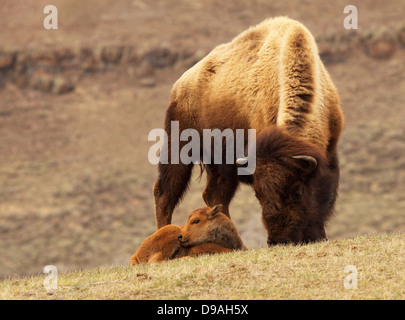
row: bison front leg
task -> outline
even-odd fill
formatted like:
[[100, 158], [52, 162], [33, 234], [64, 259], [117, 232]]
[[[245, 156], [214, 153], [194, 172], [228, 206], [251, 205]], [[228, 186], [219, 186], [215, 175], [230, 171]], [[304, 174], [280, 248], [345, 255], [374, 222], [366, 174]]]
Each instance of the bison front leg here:
[[230, 218], [229, 211], [229, 204], [233, 197], [238, 186], [238, 182], [237, 178], [232, 175], [225, 176], [220, 174], [213, 166], [207, 168], [207, 183], [202, 195], [203, 199], [207, 206], [214, 207], [215, 205], [222, 204], [223, 206], [222, 212]]
[[184, 194], [185, 190], [186, 190], [191, 176], [193, 164], [192, 163], [187, 165], [183, 164], [159, 164], [159, 176], [156, 182], [155, 182], [153, 191], [155, 204], [155, 213], [157, 228], [158, 229], [171, 223], [172, 214], [176, 206]]

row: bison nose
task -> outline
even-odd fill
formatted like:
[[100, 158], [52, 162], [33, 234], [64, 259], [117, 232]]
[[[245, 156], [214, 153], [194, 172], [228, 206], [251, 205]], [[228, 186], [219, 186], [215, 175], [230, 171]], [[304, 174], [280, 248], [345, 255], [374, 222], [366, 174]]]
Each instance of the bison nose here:
[[183, 238], [182, 234], [179, 234], [178, 239], [180, 242], [181, 242]]
[[270, 247], [276, 245], [277, 243], [277, 242], [271, 239], [268, 239], [267, 241], [267, 245]]
[[294, 242], [293, 240], [287, 238], [283, 238], [271, 239], [269, 238], [267, 241], [268, 247], [270, 247], [281, 244], [298, 243], [298, 241]]

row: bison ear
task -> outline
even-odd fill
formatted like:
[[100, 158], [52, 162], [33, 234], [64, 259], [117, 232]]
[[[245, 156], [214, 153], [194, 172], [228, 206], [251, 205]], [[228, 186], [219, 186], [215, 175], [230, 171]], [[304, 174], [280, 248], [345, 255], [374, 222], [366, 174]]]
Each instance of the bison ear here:
[[304, 168], [305, 172], [308, 174], [315, 170], [318, 164], [317, 160], [314, 157], [305, 155], [300, 155], [298, 156], [293, 156], [292, 158], [300, 161], [305, 165]]
[[220, 205], [217, 205], [209, 211], [208, 215], [208, 219], [211, 219], [215, 217], [217, 213], [221, 212], [223, 207], [222, 204], [218, 204]]

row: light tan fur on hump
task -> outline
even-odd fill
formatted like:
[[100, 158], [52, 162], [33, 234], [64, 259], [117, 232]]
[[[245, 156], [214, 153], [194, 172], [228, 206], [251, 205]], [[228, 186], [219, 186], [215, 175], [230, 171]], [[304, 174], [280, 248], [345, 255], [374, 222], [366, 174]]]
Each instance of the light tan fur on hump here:
[[171, 98], [171, 106], [174, 116], [172, 120], [179, 120], [182, 128], [221, 128], [243, 129], [255, 128], [259, 134], [262, 129], [278, 126], [319, 146], [324, 150], [333, 148], [342, 130], [343, 118], [337, 91], [320, 59], [315, 41], [310, 32], [300, 23], [286, 17], [270, 18], [245, 31], [228, 43], [218, 46], [196, 65], [184, 73], [174, 86]]

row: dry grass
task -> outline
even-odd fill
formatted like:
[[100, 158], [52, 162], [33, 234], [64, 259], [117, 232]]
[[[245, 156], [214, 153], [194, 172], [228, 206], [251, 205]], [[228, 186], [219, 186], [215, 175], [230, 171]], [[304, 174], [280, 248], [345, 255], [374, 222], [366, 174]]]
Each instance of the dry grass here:
[[[270, 249], [255, 249], [244, 252], [177, 260], [159, 264], [115, 267], [104, 267], [58, 274], [58, 288], [51, 293], [47, 292], [43, 285], [45, 275], [26, 278], [7, 279], [0, 284], [0, 298], [5, 299], [191, 299], [354, 299], [405, 299], [405, 278], [404, 274], [405, 256], [405, 234], [386, 234], [374, 236], [364, 236], [343, 240], [337, 240], [301, 246], [277, 246]], [[357, 267], [358, 289], [344, 289], [344, 279], [350, 275], [343, 270], [349, 265]]]

